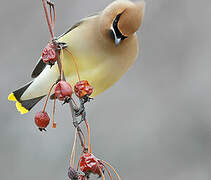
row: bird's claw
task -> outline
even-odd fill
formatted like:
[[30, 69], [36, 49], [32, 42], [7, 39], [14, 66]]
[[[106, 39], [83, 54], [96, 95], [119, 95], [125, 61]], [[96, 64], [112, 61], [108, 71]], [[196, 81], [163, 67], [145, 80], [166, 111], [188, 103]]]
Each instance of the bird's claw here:
[[59, 42], [58, 45], [57, 50], [59, 50], [67, 48], [67, 44], [63, 42]]
[[62, 49], [63, 49], [67, 48], [67, 44], [64, 42], [59, 42], [57, 37], [54, 37], [52, 41], [54, 45], [55, 45], [57, 50], [60, 51]]

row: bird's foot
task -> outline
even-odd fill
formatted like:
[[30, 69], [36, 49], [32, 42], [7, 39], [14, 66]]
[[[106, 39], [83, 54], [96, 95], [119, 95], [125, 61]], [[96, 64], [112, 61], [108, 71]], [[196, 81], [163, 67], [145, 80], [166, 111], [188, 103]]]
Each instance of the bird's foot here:
[[67, 44], [64, 42], [59, 42], [57, 37], [54, 37], [52, 41], [56, 48], [56, 50], [61, 51], [59, 50], [67, 48]]
[[56, 49], [59, 50], [67, 48], [67, 44], [63, 42], [59, 42], [58, 45], [60, 46]]

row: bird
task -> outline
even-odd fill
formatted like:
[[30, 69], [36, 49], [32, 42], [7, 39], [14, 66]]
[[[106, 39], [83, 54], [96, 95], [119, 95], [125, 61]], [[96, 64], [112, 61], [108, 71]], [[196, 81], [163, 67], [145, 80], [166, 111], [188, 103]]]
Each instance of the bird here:
[[[90, 16], [81, 20], [74, 25], [65, 33], [58, 37], [58, 42], [66, 43], [67, 47], [76, 58], [81, 79], [87, 79], [94, 89], [93, 97], [103, 92], [110, 87], [122, 77], [126, 73], [137, 57], [139, 49], [139, 45], [136, 31], [137, 32], [143, 24], [144, 11], [146, 2], [142, 1], [133, 2], [128, 0], [116, 0], [108, 5], [104, 10], [92, 16]], [[58, 66], [51, 66], [44, 63], [41, 58], [40, 58], [31, 75], [32, 81], [17, 90], [13, 91], [8, 97], [8, 101], [15, 101], [17, 110], [22, 114], [29, 112], [40, 100], [48, 94], [50, 88], [59, 79], [59, 73]], [[72, 85], [76, 84], [78, 80], [72, 56], [68, 53], [65, 50], [63, 55], [64, 59], [63, 69], [65, 75], [66, 81]]]

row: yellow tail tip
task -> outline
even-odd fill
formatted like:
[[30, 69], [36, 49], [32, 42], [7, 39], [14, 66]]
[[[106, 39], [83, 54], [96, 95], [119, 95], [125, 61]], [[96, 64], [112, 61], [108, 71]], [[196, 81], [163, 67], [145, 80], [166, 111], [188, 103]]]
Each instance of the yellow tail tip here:
[[28, 113], [30, 111], [28, 110], [27, 109], [23, 107], [21, 103], [17, 101], [16, 103], [16, 107], [18, 111], [22, 114]]
[[18, 101], [15, 97], [13, 93], [12, 93], [8, 96], [8, 100], [11, 101], [15, 101], [16, 103], [16, 107], [18, 111], [22, 114], [28, 113], [30, 111], [28, 110], [22, 106], [23, 105], [19, 102]]
[[17, 101], [17, 100], [12, 92], [8, 97], [8, 100], [11, 101]]

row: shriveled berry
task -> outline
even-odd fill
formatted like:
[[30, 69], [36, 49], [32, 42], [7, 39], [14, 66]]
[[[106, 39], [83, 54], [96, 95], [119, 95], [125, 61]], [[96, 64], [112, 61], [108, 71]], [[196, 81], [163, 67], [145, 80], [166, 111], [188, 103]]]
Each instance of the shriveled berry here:
[[101, 176], [100, 168], [103, 172], [103, 167], [101, 163], [99, 161], [94, 155], [90, 153], [87, 153], [83, 155], [80, 160], [80, 170], [86, 174], [86, 173], [90, 173], [97, 174], [100, 176]]
[[72, 92], [72, 88], [70, 84], [63, 80], [61, 81], [60, 81], [56, 84], [55, 91], [55, 97], [62, 101], [64, 101], [67, 97], [71, 98], [73, 90]]
[[40, 130], [40, 131], [45, 130], [45, 129], [48, 125], [50, 121], [50, 119], [47, 113], [48, 112], [40, 112], [36, 113], [34, 120], [35, 118], [35, 123], [38, 127]]
[[75, 86], [74, 87], [74, 91], [77, 97], [81, 98], [87, 95], [89, 96], [91, 95], [93, 91], [93, 87], [91, 86], [90, 85], [87, 80], [85, 80], [77, 82]]
[[43, 62], [47, 64], [53, 65], [57, 60], [58, 56], [56, 52], [56, 49], [53, 43], [48, 43], [48, 44], [43, 50], [41, 55], [42, 57]]

